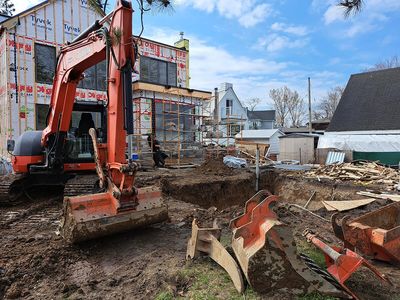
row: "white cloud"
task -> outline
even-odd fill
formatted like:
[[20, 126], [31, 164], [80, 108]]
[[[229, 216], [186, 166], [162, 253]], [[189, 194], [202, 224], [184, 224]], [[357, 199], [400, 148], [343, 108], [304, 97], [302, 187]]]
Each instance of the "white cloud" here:
[[330, 4], [324, 14], [324, 21], [326, 25], [339, 22], [350, 25], [346, 32], [341, 36], [346, 37], [353, 37], [357, 35], [373, 31], [379, 28], [381, 23], [388, 20], [388, 15], [394, 11], [400, 10], [400, 0], [369, 0], [365, 1], [363, 9], [359, 14], [352, 16], [348, 19], [345, 18], [344, 13], [344, 8], [338, 6], [336, 2]]
[[39, 3], [44, 1], [42, 0], [25, 0], [23, 1], [20, 0], [16, 1], [12, 1], [14, 4], [15, 10], [16, 8], [15, 14], [17, 14], [33, 6], [38, 4]]
[[286, 33], [295, 35], [300, 36], [305, 36], [309, 34], [309, 31], [307, 27], [305, 26], [296, 26], [283, 23], [276, 22], [271, 25], [271, 29], [274, 31], [284, 32]]
[[247, 28], [255, 25], [264, 21], [267, 16], [272, 14], [273, 10], [271, 6], [268, 4], [261, 4], [259, 5], [258, 5], [252, 10], [248, 12], [239, 18], [239, 23], [245, 27]]
[[343, 21], [345, 18], [344, 13], [344, 9], [336, 5], [331, 5], [324, 14], [324, 20], [327, 25], [332, 23], [336, 21]]
[[264, 37], [262, 37], [258, 39], [257, 44], [254, 48], [258, 50], [265, 49], [269, 52], [276, 52], [285, 49], [303, 48], [304, 47], [308, 44], [309, 40], [308, 38], [304, 38], [292, 39], [286, 36], [274, 33]]
[[266, 3], [258, 4], [258, 0], [243, 0], [239, 1], [223, 0], [176, 0], [173, 5], [180, 6], [191, 6], [197, 9], [210, 13], [216, 11], [222, 16], [231, 19], [238, 19], [239, 23], [246, 28], [254, 26], [264, 21], [267, 17], [273, 13], [272, 5]]
[[[278, 88], [286, 85], [299, 91], [301, 95], [306, 95], [307, 87], [307, 76], [313, 77], [313, 97], [317, 98], [321, 96], [331, 87], [342, 83], [339, 75], [332, 72], [317, 72], [302, 70], [300, 66], [288, 61], [283, 62], [261, 58], [253, 58], [245, 55], [239, 56], [216, 44], [211, 43], [202, 38], [188, 34], [186, 37], [190, 40], [190, 67], [191, 87], [197, 89], [211, 90], [223, 82], [232, 82], [236, 92], [241, 100], [246, 100], [253, 97], [260, 97], [264, 102], [260, 107], [270, 107], [270, 102], [266, 100], [270, 89], [274, 88]], [[147, 27], [146, 30], [146, 37], [167, 44], [172, 44], [178, 39], [179, 31], [168, 28]], [[294, 47], [295, 43], [285, 40], [283, 43], [285, 47]], [[260, 41], [263, 47], [267, 47], [267, 39]], [[275, 42], [275, 47], [280, 48], [279, 42]], [[176, 32], [176, 34], [171, 34], [171, 32]]]

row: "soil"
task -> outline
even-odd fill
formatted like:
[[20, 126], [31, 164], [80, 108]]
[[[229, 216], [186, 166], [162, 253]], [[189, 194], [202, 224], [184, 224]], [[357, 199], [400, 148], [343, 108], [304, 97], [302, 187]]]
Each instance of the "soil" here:
[[[193, 218], [197, 218], [201, 227], [211, 226], [214, 219], [218, 219], [218, 224], [226, 232], [230, 220], [243, 212], [243, 204], [255, 193], [255, 174], [244, 170], [232, 170], [231, 175], [216, 175], [203, 165], [197, 169], [173, 170], [159, 170], [151, 172], [140, 172], [137, 176], [137, 186], [158, 185], [162, 187], [169, 210], [170, 220], [166, 223], [150, 226], [144, 229], [124, 233], [74, 246], [66, 244], [57, 234], [61, 214], [62, 201], [53, 195], [34, 195], [33, 203], [28, 201], [13, 207], [0, 207], [0, 299], [58, 299], [62, 298], [79, 299], [152, 299], [168, 285], [176, 285], [176, 274], [185, 264], [186, 244], [191, 232], [191, 223]], [[288, 177], [284, 174], [264, 173], [260, 181], [260, 186], [280, 195], [280, 203], [276, 209], [282, 221], [291, 225], [297, 240], [304, 240], [301, 234], [306, 227], [312, 229], [329, 244], [340, 244], [339, 240], [333, 235], [330, 223], [297, 209], [287, 210], [288, 203], [305, 204], [314, 189], [318, 198], [312, 200], [310, 206], [316, 213], [329, 220], [330, 216], [318, 203], [322, 199], [330, 199], [333, 193], [336, 200], [355, 196], [355, 192], [363, 188], [352, 186], [348, 184], [344, 186], [307, 180], [300, 177]], [[373, 262], [376, 267], [392, 279], [394, 286], [380, 289], [375, 278], [362, 275], [362, 280], [355, 278], [353, 288], [361, 288], [368, 297], [384, 294], [394, 298], [400, 285], [400, 270], [387, 264]], [[349, 212], [353, 217], [385, 205], [387, 201], [377, 201], [367, 206]]]
[[223, 163], [223, 159], [224, 158], [221, 157], [217, 158], [210, 158], [206, 160], [203, 164], [195, 169], [195, 173], [202, 175], [210, 175], [227, 176], [231, 176], [238, 173], [236, 172], [240, 171], [227, 166]]

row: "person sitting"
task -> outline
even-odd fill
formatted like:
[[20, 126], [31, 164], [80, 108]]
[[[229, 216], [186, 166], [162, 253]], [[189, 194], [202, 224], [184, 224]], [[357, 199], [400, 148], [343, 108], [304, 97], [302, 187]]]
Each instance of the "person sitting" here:
[[81, 115], [81, 119], [80, 119], [77, 131], [77, 137], [84, 137], [88, 135], [89, 133], [89, 129], [91, 128], [95, 128], [95, 125], [91, 113], [82, 113]]
[[165, 165], [165, 160], [168, 156], [168, 155], [164, 153], [161, 149], [160, 143], [156, 138], [154, 134], [149, 134], [147, 138], [148, 144], [151, 149], [152, 149], [153, 155], [153, 160], [155, 164], [156, 167], [164, 167]]
[[82, 113], [81, 116], [76, 134], [76, 137], [81, 139], [82, 142], [81, 147], [81, 153], [89, 153], [93, 154], [94, 152], [93, 143], [89, 135], [89, 131], [91, 127], [95, 129], [95, 124], [93, 120], [92, 115], [91, 113]]

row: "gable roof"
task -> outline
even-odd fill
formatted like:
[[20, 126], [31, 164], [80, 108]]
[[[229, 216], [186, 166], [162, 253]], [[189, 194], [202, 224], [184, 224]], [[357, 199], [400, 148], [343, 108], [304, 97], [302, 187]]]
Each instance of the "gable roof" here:
[[[4, 16], [4, 19], [1, 20], [0, 23], [1, 24], [9, 20], [17, 18], [26, 14], [45, 4], [50, 3], [50, 1], [48, 0], [45, 0], [41, 1], [35, 5], [32, 6], [23, 11], [22, 11], [15, 15], [9, 16], [6, 17], [7, 16], [1, 15]], [[99, 6], [96, 10], [97, 10], [97, 12], [104, 16], [105, 16], [105, 14], [101, 8], [101, 4], [100, 1], [96, 1]]]
[[279, 134], [283, 135], [283, 133], [278, 129], [261, 129], [259, 130], [243, 130], [235, 135], [235, 138], [238, 139], [250, 139], [248, 138], [255, 139], [270, 138], [275, 134], [278, 132]]
[[251, 120], [263, 120], [274, 121], [275, 119], [275, 110], [264, 110], [252, 111], [248, 110], [247, 113], [248, 118]]
[[400, 130], [400, 68], [389, 69], [357, 74], [351, 76], [332, 119], [327, 131], [356, 131], [379, 130]]

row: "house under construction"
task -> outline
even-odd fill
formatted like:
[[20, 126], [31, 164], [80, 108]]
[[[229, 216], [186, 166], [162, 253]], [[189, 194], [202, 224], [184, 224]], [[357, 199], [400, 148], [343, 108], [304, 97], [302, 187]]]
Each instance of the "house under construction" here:
[[[52, 91], [52, 84], [58, 53], [63, 44], [72, 40], [98, 19], [105, 17], [103, 11], [89, 5], [87, 0], [74, 1], [56, 0], [47, 0], [13, 17], [1, 16], [0, 21], [0, 155], [7, 156], [7, 140], [16, 138], [24, 132], [30, 130], [42, 130], [46, 125], [46, 117]], [[133, 86], [134, 122], [135, 134], [129, 137], [128, 149], [130, 153], [138, 153], [151, 152], [147, 142], [147, 134], [154, 133], [170, 157], [169, 163], [180, 163], [193, 157], [201, 155], [202, 147], [202, 128], [203, 120], [206, 116], [203, 110], [205, 103], [211, 100], [211, 92], [189, 89], [189, 41], [182, 36], [173, 46], [142, 38], [135, 37], [138, 47], [139, 55], [134, 67]], [[76, 92], [76, 103], [101, 102], [106, 99], [106, 71], [104, 62], [87, 70]], [[75, 111], [70, 126], [76, 126], [83, 112]], [[100, 123], [100, 117], [92, 112], [96, 127]]]

